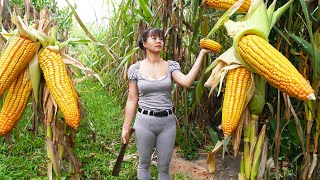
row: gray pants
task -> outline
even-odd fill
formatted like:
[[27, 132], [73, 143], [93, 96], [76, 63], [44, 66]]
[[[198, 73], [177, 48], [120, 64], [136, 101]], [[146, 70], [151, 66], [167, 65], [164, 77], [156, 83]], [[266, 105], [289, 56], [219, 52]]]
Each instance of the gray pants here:
[[139, 180], [149, 180], [151, 176], [150, 175], [150, 168], [151, 158], [153, 151], [154, 146], [156, 148], [157, 156], [158, 178], [160, 180], [170, 180], [169, 171], [169, 167], [172, 156], [175, 141], [176, 131], [176, 127], [175, 116], [172, 114], [166, 117], [158, 117], [142, 114], [138, 112], [134, 123], [136, 143], [137, 148], [139, 157], [138, 171], [137, 174]]

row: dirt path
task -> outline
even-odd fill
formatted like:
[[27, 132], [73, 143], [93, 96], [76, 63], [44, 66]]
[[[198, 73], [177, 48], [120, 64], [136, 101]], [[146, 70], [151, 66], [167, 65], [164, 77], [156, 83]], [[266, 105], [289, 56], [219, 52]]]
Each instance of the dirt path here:
[[238, 175], [240, 162], [240, 156], [237, 157], [237, 159], [234, 159], [228, 155], [226, 155], [224, 160], [222, 163], [222, 159], [220, 155], [216, 155], [216, 171], [214, 177], [213, 176], [212, 178], [207, 169], [207, 157], [206, 153], [200, 153], [200, 155], [198, 159], [197, 160], [189, 161], [182, 158], [176, 153], [176, 149], [175, 149], [171, 163], [170, 170], [170, 174], [174, 175], [178, 173], [187, 175], [193, 179], [196, 180], [205, 180], [209, 179], [218, 180], [233, 180], [238, 179]]

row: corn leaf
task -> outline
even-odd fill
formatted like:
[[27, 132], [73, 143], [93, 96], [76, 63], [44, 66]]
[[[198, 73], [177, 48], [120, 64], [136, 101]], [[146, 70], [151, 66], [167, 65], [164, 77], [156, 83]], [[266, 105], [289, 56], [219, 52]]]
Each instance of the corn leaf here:
[[208, 155], [207, 162], [208, 170], [211, 175], [214, 175], [215, 169], [215, 153], [209, 153]]
[[201, 75], [203, 76], [201, 76], [199, 81], [196, 87], [196, 99], [198, 103], [200, 102], [203, 95], [204, 89], [203, 91], [204, 85], [204, 74]]
[[215, 147], [212, 152], [208, 154], [207, 162], [208, 170], [211, 175], [214, 175], [215, 169], [215, 155], [219, 149], [220, 149], [223, 144], [223, 142], [222, 141], [218, 141], [215, 146]]
[[135, 48], [127, 53], [123, 58], [121, 62], [118, 66], [114, 72], [113, 76], [116, 75], [116, 74], [120, 68], [121, 68], [123, 64], [125, 64], [128, 60], [139, 48], [140, 47], [135, 47]]
[[73, 65], [73, 66], [85, 71], [97, 78], [104, 87], [104, 84], [102, 78], [90, 68], [85, 65], [81, 62], [74, 58], [73, 58], [70, 56], [66, 54], [62, 53], [61, 55], [63, 58], [64, 63], [67, 64]]
[[[312, 31], [312, 27], [311, 22], [312, 22], [309, 17], [309, 13], [305, 0], [299, 0], [300, 4], [301, 4], [303, 13], [305, 17], [305, 21], [307, 25], [307, 28], [310, 39], [310, 41], [312, 48], [313, 54], [317, 55], [316, 51], [318, 46], [318, 44], [315, 44], [314, 39], [314, 37]], [[314, 65], [314, 74], [319, 77], [318, 67], [320, 63], [319, 60], [320, 57], [318, 56], [313, 56], [312, 60]], [[316, 79], [316, 77], [313, 78]], [[315, 83], [317, 82], [312, 82]]]
[[[66, 1], [71, 9], [72, 9], [74, 16], [77, 21], [86, 34], [92, 41], [97, 43], [97, 40], [96, 39], [88, 29], [83, 22], [77, 13], [74, 8], [70, 3], [68, 0], [66, 0]], [[99, 45], [100, 50], [106, 55], [113, 59], [115, 61], [117, 61], [108, 49], [103, 45]]]
[[211, 138], [211, 141], [212, 139], [214, 146], [219, 140], [219, 136], [217, 132], [215, 131], [214, 130], [212, 127], [208, 126], [206, 128], [208, 131]]
[[272, 16], [272, 20], [270, 24], [270, 31], [274, 25], [280, 18], [283, 14], [289, 7], [293, 1], [294, 0], [291, 0], [289, 1], [284, 5], [276, 10], [273, 14]]
[[194, 31], [191, 39], [189, 43], [189, 47], [188, 47], [189, 49], [189, 51], [190, 49], [193, 54], [197, 54], [194, 52], [196, 52], [193, 47], [194, 45], [194, 43], [198, 37], [201, 24], [202, 20], [202, 16], [200, 11], [199, 16], [192, 25], [193, 28], [194, 26]]
[[[30, 60], [29, 65], [29, 72], [31, 79], [32, 86], [34, 98], [35, 98], [36, 104], [38, 104], [39, 100], [39, 90], [41, 74], [41, 70], [38, 61], [38, 55], [39, 54], [35, 53], [34, 57]], [[37, 43], [36, 52], [40, 48], [40, 43]]]
[[[315, 54], [316, 54], [314, 57], [313, 49], [312, 45], [308, 42], [302, 38], [297, 36], [294, 34], [288, 33], [288, 34], [295, 42], [299, 44], [299, 45], [305, 53], [307, 53], [311, 58], [315, 58], [315, 61], [317, 69], [320, 69], [320, 51], [319, 49], [315, 49]], [[320, 75], [320, 71], [318, 71], [317, 74], [318, 78]]]
[[139, 0], [139, 2], [140, 6], [143, 11], [143, 14], [146, 16], [144, 17], [151, 18], [153, 17], [153, 13], [146, 3], [145, 0]]

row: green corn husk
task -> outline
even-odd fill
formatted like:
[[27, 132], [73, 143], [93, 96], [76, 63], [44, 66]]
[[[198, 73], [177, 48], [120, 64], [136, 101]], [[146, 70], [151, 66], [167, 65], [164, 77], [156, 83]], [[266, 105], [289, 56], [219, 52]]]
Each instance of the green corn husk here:
[[246, 178], [245, 173], [244, 160], [243, 155], [240, 162], [240, 169], [239, 176], [239, 180], [245, 180]]
[[252, 180], [257, 178], [257, 176], [261, 159], [262, 146], [264, 141], [266, 128], [266, 126], [265, 124], [261, 130], [259, 137], [255, 146], [254, 156], [253, 159], [251, 173], [251, 178]]

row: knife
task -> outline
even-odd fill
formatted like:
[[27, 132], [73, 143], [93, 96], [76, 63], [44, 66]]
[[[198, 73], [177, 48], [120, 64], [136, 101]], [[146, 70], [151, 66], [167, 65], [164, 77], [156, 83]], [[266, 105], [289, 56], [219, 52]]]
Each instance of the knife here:
[[120, 152], [117, 159], [112, 172], [112, 176], [118, 176], [120, 171], [122, 161], [123, 161], [124, 156], [126, 148], [129, 142], [129, 138], [130, 138], [132, 134], [135, 130], [134, 128], [130, 128], [128, 134], [127, 133], [128, 137], [127, 139], [128, 139], [127, 143], [123, 144], [121, 148]]

